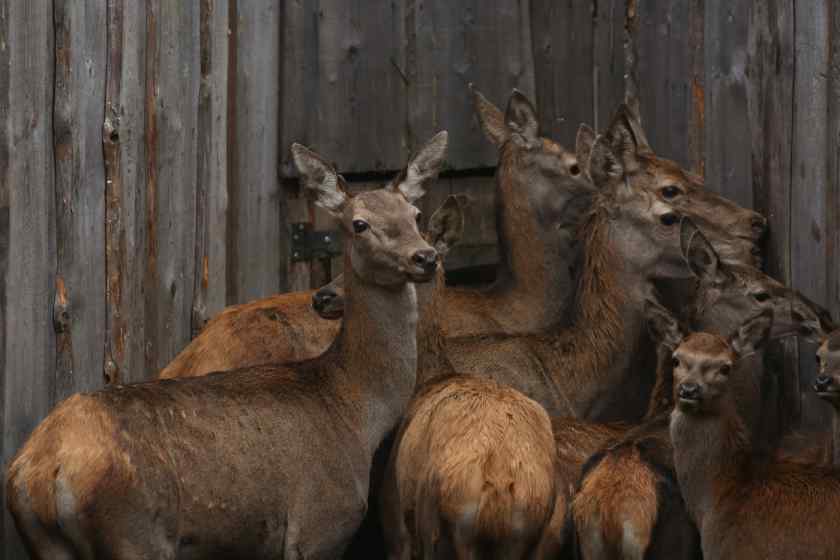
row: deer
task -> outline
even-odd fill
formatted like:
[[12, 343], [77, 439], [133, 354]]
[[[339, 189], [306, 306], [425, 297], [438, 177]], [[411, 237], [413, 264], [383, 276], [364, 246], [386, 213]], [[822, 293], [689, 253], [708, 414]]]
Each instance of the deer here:
[[816, 354], [818, 368], [818, 374], [813, 384], [813, 388], [819, 398], [825, 401], [832, 407], [833, 413], [831, 437], [825, 447], [825, 455], [826, 461], [835, 467], [840, 467], [840, 328], [826, 335], [819, 347]]
[[336, 217], [345, 233], [345, 311], [339, 335], [327, 351], [315, 359], [287, 365], [271, 364], [177, 380], [161, 380], [75, 395], [59, 404], [33, 433], [11, 463], [6, 477], [8, 508], [33, 558], [206, 558], [229, 557], [266, 558], [335, 558], [344, 550], [365, 514], [372, 455], [388, 432], [395, 428], [415, 388], [417, 360], [416, 343], [417, 302], [414, 284], [433, 279], [438, 253], [418, 233], [416, 202], [441, 169], [447, 144], [447, 132], [441, 132], [423, 146], [394, 181], [381, 189], [350, 195], [342, 178], [322, 157], [297, 143], [292, 146], [293, 159], [314, 202]]
[[[443, 267], [439, 265], [437, 279], [418, 290], [419, 318], [417, 332], [418, 364], [418, 387], [391, 448], [380, 497], [381, 520], [389, 557], [524, 558], [536, 549], [544, 525], [551, 515], [554, 492], [554, 458], [551, 423], [543, 407], [515, 390], [477, 376], [457, 374], [446, 354], [441, 308], [445, 303]], [[431, 219], [427, 239], [444, 256], [460, 236], [464, 220], [450, 198]]]
[[[655, 278], [689, 278], [691, 274], [684, 261], [680, 247], [681, 222], [694, 217], [690, 209], [681, 213], [645, 186], [651, 177], [644, 166], [650, 159], [641, 149], [626, 110], [619, 109], [606, 134], [598, 136], [591, 154], [589, 167], [602, 185], [582, 223], [580, 236], [583, 256], [574, 318], [570, 327], [557, 327], [529, 335], [447, 338], [448, 353], [457, 371], [490, 377], [519, 390], [545, 407], [551, 416], [571, 416], [591, 420], [627, 420], [641, 417], [646, 401], [635, 402], [620, 388], [631, 384], [636, 394], [640, 377], [650, 376], [649, 371], [637, 372], [633, 361], [642, 342], [644, 300], [652, 298]], [[717, 238], [724, 242], [727, 236], [718, 233]]]
[[[657, 383], [651, 395], [645, 422], [622, 436], [607, 442], [582, 465], [580, 481], [570, 510], [581, 557], [588, 558], [691, 558], [696, 550], [693, 528], [687, 518], [675, 480], [670, 442], [667, 430], [673, 384], [671, 355], [684, 333], [670, 313], [652, 307], [648, 325], [660, 351], [657, 370]], [[692, 327], [710, 332], [729, 332], [746, 319], [763, 311], [773, 311], [776, 318], [771, 334], [773, 339], [795, 336], [811, 341], [818, 340], [831, 325], [826, 312], [805, 297], [752, 267], [724, 264], [706, 238], [696, 228], [688, 227], [683, 230], [682, 244], [684, 255], [696, 279], [695, 301], [688, 305]], [[760, 367], [761, 361], [745, 360], [732, 375], [740, 410], [751, 416], [752, 431], [757, 431], [763, 420], [760, 413], [760, 387], [753, 384], [756, 377], [743, 366]], [[570, 439], [575, 431], [566, 436], [561, 425], [555, 424], [555, 437]]]
[[[443, 267], [439, 262], [435, 280], [417, 288], [419, 317], [417, 331], [418, 364], [417, 375], [418, 389], [391, 449], [380, 498], [381, 519], [389, 558], [402, 558], [409, 554], [468, 557], [471, 553], [484, 556], [521, 557], [534, 550], [552, 509], [554, 460], [550, 420], [542, 407], [516, 391], [480, 377], [456, 374], [445, 354], [441, 307], [445, 304]], [[451, 196], [432, 216], [425, 237], [442, 258], [458, 242], [463, 230], [463, 210], [456, 196]], [[325, 285], [312, 299], [318, 312], [330, 317], [343, 311], [340, 289]], [[452, 417], [459, 417], [462, 430], [453, 433]], [[512, 467], [512, 457], [518, 457], [518, 467]], [[495, 484], [494, 490], [487, 491], [483, 486]], [[487, 482], [476, 488], [477, 478]]]
[[711, 560], [726, 558], [752, 559], [756, 558], [819, 559], [836, 558], [840, 545], [840, 536], [836, 524], [840, 516], [840, 471], [820, 465], [811, 465], [770, 456], [753, 447], [751, 435], [738, 411], [731, 382], [731, 372], [741, 359], [755, 351], [767, 338], [772, 322], [772, 313], [764, 313], [748, 320], [727, 338], [707, 333], [694, 333], [683, 339], [674, 353], [674, 409], [670, 416], [669, 431], [674, 450], [674, 463], [679, 484], [688, 511], [699, 530], [704, 559]]

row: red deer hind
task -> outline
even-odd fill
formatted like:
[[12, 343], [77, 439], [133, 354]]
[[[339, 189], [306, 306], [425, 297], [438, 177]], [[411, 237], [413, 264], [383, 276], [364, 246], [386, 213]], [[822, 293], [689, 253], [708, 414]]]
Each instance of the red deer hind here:
[[443, 164], [447, 135], [440, 132], [413, 158], [399, 179], [385, 188], [349, 196], [333, 167], [299, 144], [292, 147], [294, 159], [317, 203], [336, 216], [345, 231], [346, 311], [340, 335], [322, 357], [288, 366], [271, 365], [189, 379], [112, 387], [66, 399], [42, 422], [12, 462], [7, 475], [9, 508], [31, 554], [37, 559], [112, 558], [336, 558], [346, 546], [365, 514], [372, 455], [386, 434], [395, 427], [414, 389], [416, 369], [416, 294], [413, 282], [432, 279], [438, 254], [417, 232], [415, 202]]
[[837, 529], [837, 521], [840, 517], [840, 471], [818, 466], [770, 458], [752, 448], [750, 435], [738, 411], [730, 384], [731, 372], [741, 358], [751, 353], [765, 340], [770, 329], [773, 314], [763, 314], [746, 322], [728, 339], [705, 333], [695, 333], [685, 338], [675, 352], [674, 385], [675, 408], [671, 415], [670, 428], [677, 478], [689, 512], [700, 532], [704, 560], [736, 558], [745, 560], [775, 558], [810, 560], [836, 558], [840, 547], [840, 533]]

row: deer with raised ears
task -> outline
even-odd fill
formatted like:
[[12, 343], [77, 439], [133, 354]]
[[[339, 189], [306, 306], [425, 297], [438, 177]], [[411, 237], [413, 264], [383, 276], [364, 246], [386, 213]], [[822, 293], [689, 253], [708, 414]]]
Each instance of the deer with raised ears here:
[[104, 558], [336, 558], [345, 548], [365, 513], [373, 452], [405, 411], [416, 382], [416, 283], [433, 279], [438, 254], [417, 231], [415, 202], [442, 166], [448, 136], [440, 132], [410, 162], [405, 171], [386, 188], [349, 196], [335, 170], [316, 154], [298, 144], [291, 147], [294, 160], [316, 202], [338, 218], [345, 233], [345, 313], [341, 331], [330, 349], [317, 359], [290, 365], [268, 365], [194, 378], [111, 387], [65, 400], [41, 423], [11, 463], [7, 476], [8, 506], [31, 554], [37, 559]]
[[840, 514], [840, 471], [819, 466], [771, 458], [753, 449], [749, 432], [738, 412], [730, 382], [731, 372], [741, 358], [749, 354], [767, 338], [772, 317], [769, 313], [749, 320], [727, 339], [706, 333], [695, 333], [684, 339], [675, 352], [674, 385], [675, 408], [670, 418], [670, 434], [674, 449], [674, 460], [678, 481], [688, 510], [700, 533], [704, 559], [836, 559], [840, 546], [840, 532], [836, 529]]
[[[667, 415], [672, 405], [672, 351], [682, 338], [682, 331], [671, 316], [651, 307], [649, 321], [654, 340], [660, 343], [657, 378], [645, 422], [591, 457], [585, 465], [572, 511], [583, 558], [590, 558], [693, 558], [694, 548], [691, 544], [692, 526], [686, 519], [673, 473], [672, 450], [667, 431]], [[693, 328], [710, 332], [730, 332], [748, 318], [765, 311], [775, 312], [771, 339], [795, 335], [816, 341], [830, 325], [825, 311], [756, 269], [739, 265], [728, 265], [720, 260], [711, 245], [697, 229], [689, 225], [683, 228], [681, 242], [686, 260], [697, 279], [696, 300], [687, 306]], [[761, 367], [761, 362], [744, 359], [732, 375], [740, 410], [745, 411], [753, 418], [752, 430], [756, 430], [761, 408], [761, 395], [750, 367]], [[558, 439], [567, 437], [561, 426], [555, 424], [555, 435]]]
[[814, 390], [820, 398], [830, 404], [833, 408], [832, 431], [831, 438], [827, 447], [826, 457], [834, 467], [840, 467], [840, 330], [836, 330], [826, 336], [817, 351], [816, 357], [819, 369], [818, 375], [814, 382]]

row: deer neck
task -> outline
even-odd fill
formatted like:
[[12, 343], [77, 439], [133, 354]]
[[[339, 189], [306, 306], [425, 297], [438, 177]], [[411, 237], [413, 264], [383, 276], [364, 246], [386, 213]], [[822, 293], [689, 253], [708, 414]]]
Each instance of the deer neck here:
[[584, 256], [584, 268], [581, 275], [574, 322], [572, 327], [561, 332], [557, 340], [561, 350], [563, 378], [557, 380], [558, 386], [566, 388], [565, 395], [569, 398], [575, 414], [581, 417], [599, 419], [609, 415], [608, 411], [600, 410], [600, 403], [610, 403], [603, 396], [617, 394], [631, 373], [642, 341], [645, 299], [654, 297], [653, 284], [642, 275], [626, 267], [624, 260], [610, 247], [608, 225], [604, 223], [601, 230], [587, 233], [588, 241]]
[[738, 473], [743, 472], [751, 453], [748, 433], [737, 413], [734, 401], [729, 396], [723, 396], [719, 414], [710, 415], [686, 414], [677, 407], [671, 414], [670, 433], [674, 449], [674, 462], [678, 480], [688, 511], [702, 532], [703, 521], [715, 506], [718, 498], [729, 486], [739, 484]]
[[504, 288], [500, 296], [518, 304], [528, 302], [527, 308], [542, 310], [537, 326], [547, 326], [562, 317], [572, 289], [567, 255], [569, 251], [554, 246], [541, 231], [534, 207], [535, 202], [530, 199], [528, 186], [518, 172], [521, 167], [518, 161], [519, 153], [507, 144], [501, 151], [499, 168], [497, 174], [496, 208], [501, 264], [498, 271], [498, 284]]
[[409, 401], [415, 386], [417, 362], [416, 329], [417, 323], [417, 298], [414, 284], [409, 282], [395, 287], [384, 287], [364, 282], [352, 268], [350, 247], [345, 247], [345, 311], [341, 330], [331, 350], [340, 360], [336, 379], [337, 393], [347, 404], [354, 422], [359, 425], [361, 439], [367, 441], [371, 452], [376, 449], [384, 437], [397, 423]]
[[418, 312], [419, 317], [417, 327], [417, 383], [420, 384], [437, 375], [455, 372], [446, 355], [445, 340], [441, 324], [444, 308], [443, 300], [445, 285], [444, 268], [438, 264], [435, 279], [431, 282], [417, 286]]

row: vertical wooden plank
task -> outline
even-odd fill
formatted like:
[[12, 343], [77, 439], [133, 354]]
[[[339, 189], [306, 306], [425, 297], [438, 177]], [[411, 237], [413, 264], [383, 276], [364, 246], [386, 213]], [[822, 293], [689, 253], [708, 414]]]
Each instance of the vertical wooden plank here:
[[[3, 465], [7, 464], [32, 430], [52, 407], [55, 387], [55, 332], [53, 328], [53, 302], [55, 291], [56, 248], [55, 243], [55, 201], [52, 130], [54, 49], [52, 1], [22, 2], [11, 1], [6, 4], [8, 23], [5, 46], [9, 51], [9, 85], [7, 135], [5, 141], [9, 142], [8, 172], [5, 178], [9, 184], [10, 230], [9, 262], [15, 263], [7, 273], [7, 328], [14, 329], [15, 338], [6, 340], [5, 397], [3, 435]], [[25, 554], [17, 538], [14, 526], [4, 506], [5, 515], [3, 546], [7, 559], [25, 558]], [[0, 497], [6, 503], [4, 488]]]
[[[795, 52], [794, 111], [792, 169], [790, 249], [791, 253], [791, 285], [818, 303], [825, 304], [828, 296], [827, 239], [832, 233], [828, 228], [827, 218], [829, 151], [828, 100], [830, 1], [795, 2]], [[815, 373], [815, 365], [812, 351], [806, 352], [803, 346], [800, 353], [800, 381], [804, 395], [803, 408], [803, 422], [807, 428], [823, 423], [825, 418], [820, 411], [821, 407], [810, 389]]]
[[535, 91], [530, 18], [530, 1], [510, 2], [503, 0], [417, 0], [406, 5], [405, 24], [408, 33], [407, 78], [409, 85], [408, 123], [411, 135], [410, 148], [415, 149], [439, 130], [446, 129], [450, 132], [447, 162], [454, 170], [494, 166], [498, 158], [495, 148], [485, 140], [475, 116], [467, 86], [471, 81], [491, 100], [503, 106], [515, 86], [533, 100]]
[[408, 148], [406, 138], [406, 91], [407, 83], [403, 21], [403, 2], [370, 2], [363, 0], [305, 0], [285, 3], [283, 36], [285, 57], [283, 106], [282, 169], [285, 176], [296, 175], [287, 149], [295, 141], [310, 145], [329, 158], [345, 173], [393, 170], [400, 167]]
[[828, 305], [835, 320], [840, 320], [840, 8], [833, 2], [830, 6], [831, 21], [830, 34], [829, 93], [828, 98], [829, 107], [828, 132], [829, 165], [828, 170], [828, 198], [826, 202], [828, 235], [827, 242], [828, 257], [827, 262]]
[[702, 178], [705, 174], [705, 57], [704, 52], [705, 38], [704, 33], [705, 11], [705, 0], [689, 0], [688, 45], [690, 66], [689, 73], [690, 87], [687, 158], [690, 168]]
[[196, 243], [194, 300], [192, 306], [192, 335], [197, 335], [209, 319], [223, 309], [226, 303], [226, 272], [227, 150], [228, 6], [228, 0], [200, 0], [200, 82], [198, 112], [198, 160], [196, 204]]
[[105, 170], [106, 333], [105, 338], [106, 353], [104, 369], [106, 383], [134, 382], [146, 379], [144, 277], [147, 262], [146, 239], [146, 203], [147, 177], [145, 132], [146, 122], [146, 34], [147, 6], [145, 0], [107, 0], [107, 65], [105, 83], [105, 112], [103, 125], [103, 147]]
[[625, 0], [598, 0], [594, 3], [593, 26], [593, 81], [594, 113], [590, 124], [598, 130], [606, 127], [613, 113], [624, 98], [625, 68], [623, 51], [625, 18], [627, 13]]
[[704, 25], [705, 31], [705, 140], [706, 152], [705, 183], [707, 188], [712, 189], [746, 207], [751, 207], [753, 200], [751, 175], [750, 132], [747, 102], [747, 52], [749, 9], [749, 2], [707, 2]]
[[[9, 312], [7, 301], [8, 266], [10, 239], [10, 231], [9, 154], [11, 145], [8, 133], [0, 138], [0, 433], [5, 433], [6, 379], [8, 372], [6, 367], [7, 323]], [[5, 47], [0, 49], [0, 127], [6, 131], [10, 131], [10, 54], [7, 38]], [[0, 0], [0, 35], [5, 38], [9, 37], [9, 2]], [[0, 461], [4, 469], [6, 464], [5, 438], [0, 437]], [[5, 527], [8, 516], [4, 512], [0, 517], [0, 538], [7, 539]], [[0, 544], [0, 559], [6, 559], [7, 546]], [[4, 489], [0, 488], [0, 502], [5, 503]]]
[[638, 93], [647, 136], [657, 154], [672, 159], [685, 166], [689, 164], [688, 149], [688, 126], [691, 113], [691, 49], [689, 43], [689, 24], [690, 4], [686, 2], [639, 2], [637, 6], [639, 27], [635, 41], [638, 54]]
[[[284, 193], [280, 187], [278, 176], [280, 150], [278, 145], [280, 65], [278, 61], [282, 55], [279, 49], [280, 5], [268, 0], [238, 2], [236, 6], [235, 24], [231, 31], [235, 33], [235, 65], [229, 70], [229, 79], [235, 81], [235, 114], [228, 126], [234, 127], [230, 150], [235, 152], [232, 169], [233, 181], [229, 187], [228, 235], [230, 240], [227, 250], [234, 253], [228, 255], [228, 303], [238, 303], [269, 295], [286, 288], [286, 263], [281, 260], [281, 229], [279, 221]], [[304, 111], [309, 114], [315, 106], [307, 106]]]
[[[287, 235], [297, 241], [301, 234], [297, 229], [297, 224], [310, 222], [310, 209], [308, 200], [301, 193], [296, 196], [287, 198]], [[288, 260], [288, 291], [301, 291], [309, 289], [311, 285], [311, 262], [298, 260], [298, 255], [290, 254]], [[285, 188], [292, 188], [290, 184]]]
[[53, 123], [55, 167], [57, 250], [56, 289], [54, 318], [57, 335], [56, 401], [61, 400], [76, 392], [95, 390], [103, 384], [105, 320], [104, 199], [104, 168], [102, 144], [102, 124], [104, 120], [104, 101], [106, 34], [105, 5], [95, 1], [77, 2], [54, 0], [55, 74]]
[[596, 2], [557, 2], [549, 0], [531, 0], [531, 17], [536, 89], [536, 101], [541, 123], [541, 132], [568, 147], [573, 146], [580, 122], [593, 123], [595, 114], [594, 106], [595, 96], [593, 76], [594, 35]]
[[193, 3], [177, 3], [153, 0], [147, 6], [147, 116], [147, 200], [148, 254], [146, 288], [146, 367], [148, 375], [153, 375], [181, 350], [190, 339], [195, 266], [197, 142], [197, 110], [200, 74], [199, 59], [199, 6]]
[[[752, 3], [749, 19], [748, 58], [747, 65], [750, 70], [747, 86], [748, 114], [752, 152], [751, 175], [755, 208], [766, 216], [769, 222], [769, 235], [765, 245], [765, 262], [768, 273], [786, 283], [790, 283], [790, 245], [791, 147], [793, 140], [793, 90], [795, 61], [794, 54], [794, 8], [792, 0], [764, 0]], [[800, 389], [797, 377], [796, 348], [795, 341], [784, 341], [771, 347], [769, 366], [765, 389], [775, 385], [779, 405], [774, 419], [767, 418], [764, 423], [769, 424], [775, 419], [775, 426], [768, 425], [769, 433], [793, 425], [800, 417]]]

